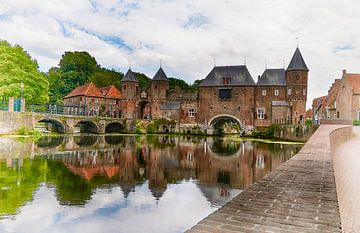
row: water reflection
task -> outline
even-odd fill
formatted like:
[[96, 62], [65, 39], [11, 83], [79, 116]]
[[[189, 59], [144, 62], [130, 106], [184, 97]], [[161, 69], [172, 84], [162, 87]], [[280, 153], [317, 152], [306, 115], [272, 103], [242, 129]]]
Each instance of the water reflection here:
[[[0, 209], [0, 215], [3, 219], [0, 223], [0, 232], [6, 232], [24, 219], [23, 213], [33, 208], [46, 205], [45, 200], [38, 196], [39, 192], [44, 195], [54, 194], [56, 198], [55, 206], [82, 206], [89, 211], [96, 200], [109, 197], [113, 202], [110, 206], [98, 204], [96, 216], [103, 216], [110, 211], [121, 212], [133, 212], [126, 219], [132, 227], [141, 215], [149, 212], [146, 206], [151, 209], [152, 217], [159, 216], [162, 220], [162, 225], [151, 230], [148, 224], [142, 224], [143, 228], [119, 228], [114, 232], [130, 232], [135, 229], [144, 231], [165, 232], [177, 232], [185, 230], [210, 213], [230, 200], [242, 190], [287, 160], [299, 150], [301, 145], [268, 144], [251, 141], [233, 141], [214, 138], [161, 136], [89, 136], [59, 137], [45, 137], [36, 142], [27, 141], [21, 142], [6, 138], [0, 138]], [[172, 219], [164, 209], [168, 210], [169, 206], [177, 206], [180, 199], [184, 202], [179, 207], [178, 220]], [[90, 216], [77, 223], [86, 226]], [[184, 217], [184, 212], [192, 212], [191, 218]], [[17, 221], [7, 222], [12, 216], [17, 216]], [[53, 231], [53, 226], [48, 226], [44, 231]], [[35, 229], [31, 230], [24, 228], [24, 232], [36, 232]], [[163, 207], [154, 210], [155, 205]], [[113, 219], [115, 225], [119, 220]], [[108, 232], [103, 228], [101, 232]], [[143, 200], [146, 204], [140, 204]]]

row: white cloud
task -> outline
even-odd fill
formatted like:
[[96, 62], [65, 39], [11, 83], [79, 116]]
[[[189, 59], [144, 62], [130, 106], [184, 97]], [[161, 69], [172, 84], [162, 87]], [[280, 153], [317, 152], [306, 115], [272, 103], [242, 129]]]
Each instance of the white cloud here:
[[[296, 47], [296, 37], [300, 37], [300, 48], [310, 70], [309, 79], [309, 99], [325, 94], [334, 78], [339, 78], [344, 67], [353, 72], [360, 72], [359, 33], [360, 17], [357, 12], [360, 6], [360, 2], [353, 0], [341, 1], [281, 0], [267, 1], [256, 0], [252, 1], [208, 1], [204, 0], [168, 1], [159, 0], [145, 1], [33, 1], [26, 0], [20, 1], [0, 0], [0, 38], [22, 45], [39, 62], [41, 69], [46, 71], [49, 67], [57, 65], [62, 53], [68, 50], [88, 50], [102, 66], [118, 68], [124, 72], [130, 59], [134, 69], [153, 76], [162, 57], [165, 69], [172, 71], [169, 76], [178, 75], [190, 82], [196, 79], [205, 77], [213, 65], [213, 57], [216, 57], [217, 65], [243, 64], [246, 57], [248, 67], [255, 81], [265, 68], [265, 60], [268, 67], [278, 68], [283, 66], [283, 59], [287, 65]], [[110, 42], [103, 40], [104, 36], [120, 38], [126, 46], [117, 46]]]

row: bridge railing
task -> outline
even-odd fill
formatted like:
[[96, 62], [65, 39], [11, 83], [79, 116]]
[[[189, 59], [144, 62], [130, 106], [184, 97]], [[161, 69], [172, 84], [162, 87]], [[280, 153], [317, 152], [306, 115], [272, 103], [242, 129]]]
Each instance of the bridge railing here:
[[43, 113], [47, 114], [64, 115], [74, 115], [83, 116], [87, 115], [86, 112], [86, 107], [84, 106], [68, 106], [53, 104], [43, 104], [39, 105], [33, 104], [31, 104], [26, 106], [26, 111], [29, 112]]

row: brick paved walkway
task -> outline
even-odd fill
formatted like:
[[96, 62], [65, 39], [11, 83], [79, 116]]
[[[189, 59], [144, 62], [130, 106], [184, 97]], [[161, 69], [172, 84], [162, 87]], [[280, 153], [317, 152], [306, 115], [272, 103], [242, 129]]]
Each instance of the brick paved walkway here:
[[191, 229], [188, 232], [341, 232], [341, 227], [334, 175], [333, 165], [330, 153], [330, 145], [329, 134], [335, 129], [342, 126], [330, 125], [322, 125], [314, 134], [298, 154], [262, 179], [251, 187], [244, 191], [224, 206], [204, 219]]

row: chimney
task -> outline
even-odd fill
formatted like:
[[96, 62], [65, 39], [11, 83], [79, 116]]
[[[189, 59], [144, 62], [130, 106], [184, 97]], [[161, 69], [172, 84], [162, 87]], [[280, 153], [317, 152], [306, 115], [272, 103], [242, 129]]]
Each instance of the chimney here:
[[344, 69], [343, 71], [342, 69], [342, 74], [345, 75], [346, 73], [346, 69]]

